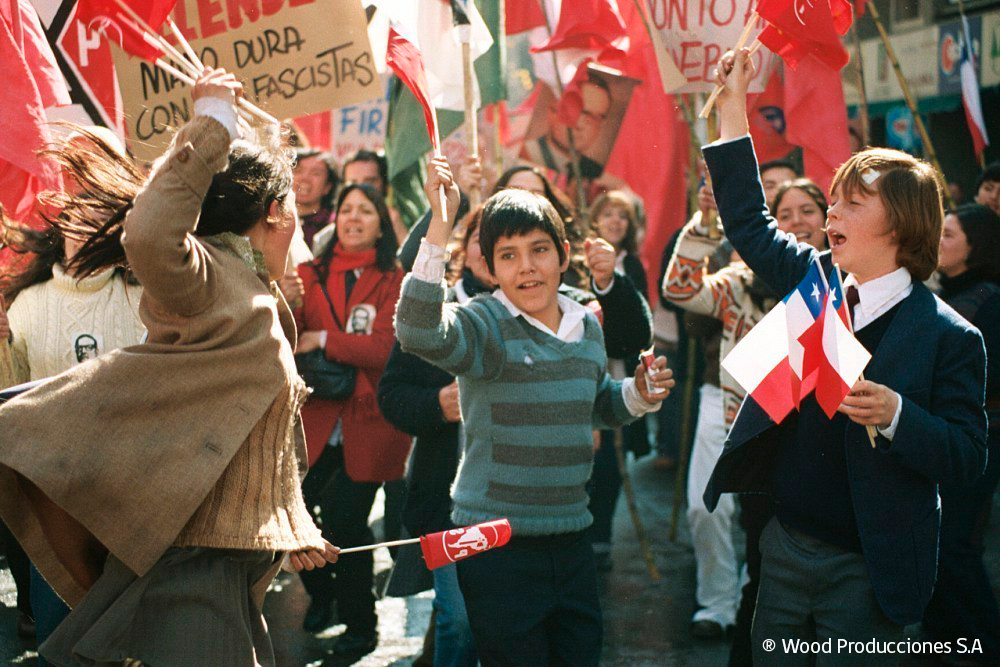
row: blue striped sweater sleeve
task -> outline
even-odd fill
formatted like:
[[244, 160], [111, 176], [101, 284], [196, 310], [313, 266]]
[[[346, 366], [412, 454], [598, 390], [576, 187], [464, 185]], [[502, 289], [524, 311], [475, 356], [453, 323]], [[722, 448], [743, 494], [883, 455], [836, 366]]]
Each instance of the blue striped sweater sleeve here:
[[621, 382], [612, 379], [606, 371], [598, 387], [593, 412], [592, 424], [595, 429], [611, 429], [632, 422], [636, 419], [628, 410], [624, 401]]
[[409, 274], [403, 281], [400, 299], [397, 305], [395, 326], [397, 337], [403, 350], [416, 355], [451, 374], [486, 380], [497, 378], [502, 368], [505, 354], [501, 338], [494, 319], [481, 304], [474, 303], [464, 306], [444, 302], [445, 291], [442, 283], [428, 283]]

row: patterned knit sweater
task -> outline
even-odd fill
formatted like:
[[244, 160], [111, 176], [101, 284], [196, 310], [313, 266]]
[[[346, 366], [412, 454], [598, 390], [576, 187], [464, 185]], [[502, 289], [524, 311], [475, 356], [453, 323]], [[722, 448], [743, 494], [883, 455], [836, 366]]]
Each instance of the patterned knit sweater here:
[[323, 545], [321, 534], [307, 511], [301, 491], [294, 435], [295, 419], [306, 396], [306, 387], [300, 380], [281, 391], [265, 415], [261, 418], [230, 462], [215, 486], [176, 539], [175, 546], [278, 551], [294, 551], [310, 547], [320, 549]]
[[452, 491], [454, 506], [451, 519], [459, 526], [507, 516], [515, 535], [551, 535], [583, 530], [592, 522], [585, 488], [593, 461], [592, 428], [611, 428], [633, 420], [622, 398], [621, 384], [608, 377], [602, 330], [594, 315], [587, 315], [583, 340], [568, 344], [513, 316], [501, 302], [489, 295], [480, 295], [464, 306], [444, 303], [444, 286], [406, 277], [396, 313], [396, 332], [402, 348], [458, 377], [465, 436], [465, 450]]
[[141, 288], [127, 283], [109, 269], [79, 281], [67, 275], [59, 265], [54, 265], [52, 279], [23, 290], [12, 303], [8, 314], [12, 333], [12, 343], [0, 339], [0, 388], [60, 374], [79, 363], [114, 349], [138, 344], [146, 330], [138, 315]]
[[[742, 262], [735, 262], [713, 274], [705, 274], [705, 260], [718, 249], [721, 239], [710, 239], [707, 229], [701, 225], [701, 213], [697, 211], [681, 232], [664, 276], [662, 291], [667, 300], [691, 312], [714, 317], [723, 323], [720, 359], [724, 359], [735, 346], [770, 309], [776, 303], [776, 299], [764, 299], [762, 308], [751, 298], [750, 289], [755, 274]], [[723, 394], [723, 416], [727, 427], [731, 425], [746, 393], [724, 368], [720, 368], [720, 384]]]

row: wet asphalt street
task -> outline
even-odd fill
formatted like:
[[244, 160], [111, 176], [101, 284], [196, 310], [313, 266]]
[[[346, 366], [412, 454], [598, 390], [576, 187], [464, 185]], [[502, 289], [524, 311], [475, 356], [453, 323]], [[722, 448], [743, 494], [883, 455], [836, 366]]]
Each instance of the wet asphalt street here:
[[[653, 583], [637, 546], [636, 534], [623, 499], [616, 513], [612, 571], [600, 577], [604, 622], [604, 646], [601, 663], [608, 666], [701, 665], [725, 665], [729, 646], [723, 641], [694, 640], [689, 633], [689, 622], [694, 609], [694, 561], [690, 538], [682, 511], [676, 542], [669, 541], [675, 473], [654, 469], [652, 456], [630, 463], [639, 507], [662, 579]], [[317, 637], [300, 630], [308, 600], [297, 577], [282, 573], [275, 582], [264, 607], [280, 667], [335, 666], [327, 653], [344, 627], [335, 625]], [[432, 593], [427, 592], [407, 598], [385, 598], [378, 602], [380, 640], [376, 651], [353, 663], [361, 667], [406, 666], [419, 656], [431, 609]], [[17, 618], [12, 581], [6, 569], [0, 569], [0, 665], [36, 665], [34, 649], [17, 638], [14, 626]], [[987, 566], [996, 590], [1000, 577], [1000, 508], [995, 508], [987, 542]], [[391, 565], [387, 550], [376, 554], [376, 570], [384, 570]], [[378, 502], [373, 517], [378, 534], [380, 506]], [[743, 536], [736, 534], [738, 553], [742, 553]]]

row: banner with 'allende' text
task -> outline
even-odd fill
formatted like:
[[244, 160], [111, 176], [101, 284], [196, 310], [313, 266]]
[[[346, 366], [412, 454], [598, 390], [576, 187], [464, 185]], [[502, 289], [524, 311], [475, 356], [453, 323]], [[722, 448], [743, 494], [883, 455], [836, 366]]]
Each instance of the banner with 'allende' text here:
[[[172, 17], [204, 64], [209, 67], [222, 67], [236, 74], [243, 83], [245, 97], [276, 117], [283, 118], [324, 111], [377, 98], [383, 94], [383, 85], [375, 68], [367, 33], [367, 19], [359, 0], [179, 0]], [[175, 130], [189, 120], [193, 112], [189, 87], [159, 69], [154, 63], [130, 56], [112, 45], [117, 76], [121, 91], [129, 145], [139, 159], [151, 160], [161, 154]]]

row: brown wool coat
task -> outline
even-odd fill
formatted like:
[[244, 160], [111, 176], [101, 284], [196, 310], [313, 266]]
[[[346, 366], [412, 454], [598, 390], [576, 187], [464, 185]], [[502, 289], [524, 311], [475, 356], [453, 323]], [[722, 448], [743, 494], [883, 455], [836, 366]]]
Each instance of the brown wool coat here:
[[231, 459], [294, 371], [294, 323], [286, 302], [233, 252], [204, 244], [193, 236], [203, 198], [215, 173], [226, 167], [230, 138], [221, 124], [210, 118], [196, 117], [178, 133], [166, 157], [160, 162], [126, 218], [123, 242], [131, 266], [144, 288], [139, 312], [150, 333], [146, 344], [117, 350], [66, 372], [50, 382], [0, 407], [0, 513], [43, 575], [72, 607], [82, 598], [87, 586], [71, 575], [72, 564], [96, 560], [81, 547], [78, 553], [57, 557], [45, 535], [60, 536], [39, 521], [38, 504], [28, 499], [26, 478], [132, 570], [144, 575], [170, 545], [215, 484]]

